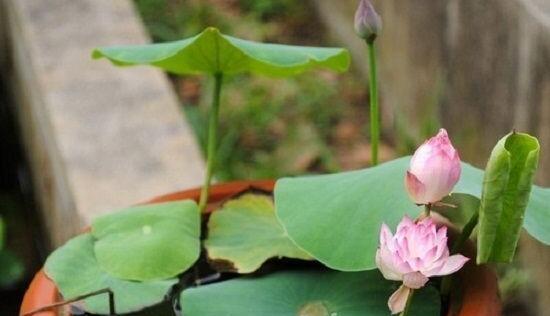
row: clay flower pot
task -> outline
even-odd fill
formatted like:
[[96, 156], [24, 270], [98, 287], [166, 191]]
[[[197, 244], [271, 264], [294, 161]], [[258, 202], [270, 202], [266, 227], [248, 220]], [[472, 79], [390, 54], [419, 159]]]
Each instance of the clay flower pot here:
[[[471, 261], [458, 273], [459, 279], [451, 295], [451, 303], [447, 316], [497, 316], [501, 314], [501, 309], [496, 276], [493, 270], [485, 265], [477, 266]], [[55, 284], [41, 270], [35, 276], [25, 294], [20, 311], [20, 316], [39, 308], [53, 304], [61, 299]], [[211, 187], [210, 197], [207, 212], [211, 212], [223, 201], [239, 193], [252, 188], [273, 192], [275, 181], [265, 180], [267, 181], [239, 181], [215, 185]], [[192, 199], [198, 201], [200, 194], [200, 189], [193, 189], [164, 195], [153, 199], [146, 203], [152, 203], [165, 202], [186, 199]], [[37, 316], [58, 316], [58, 311], [52, 310], [33, 314]], [[467, 256], [472, 257], [476, 250], [471, 243], [464, 252]]]
[[[460, 253], [472, 259], [460, 270], [456, 273], [459, 278], [454, 278], [455, 282], [453, 285], [453, 289], [450, 294], [450, 305], [446, 316], [501, 316], [501, 303], [499, 295], [498, 282], [495, 270], [486, 264], [480, 265], [475, 265], [476, 249], [472, 242], [467, 242]], [[458, 235], [456, 230], [449, 229], [451, 240], [454, 235]]]

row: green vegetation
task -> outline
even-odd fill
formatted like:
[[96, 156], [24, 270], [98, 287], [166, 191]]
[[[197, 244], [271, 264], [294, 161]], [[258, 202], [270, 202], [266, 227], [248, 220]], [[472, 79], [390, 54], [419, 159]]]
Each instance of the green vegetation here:
[[[16, 254], [6, 247], [7, 239], [7, 231], [11, 228], [7, 225], [7, 221], [0, 215], [0, 289], [12, 286], [21, 280], [24, 275], [25, 269], [23, 262]], [[8, 209], [17, 207], [8, 195], [0, 195], [0, 211], [14, 211]]]

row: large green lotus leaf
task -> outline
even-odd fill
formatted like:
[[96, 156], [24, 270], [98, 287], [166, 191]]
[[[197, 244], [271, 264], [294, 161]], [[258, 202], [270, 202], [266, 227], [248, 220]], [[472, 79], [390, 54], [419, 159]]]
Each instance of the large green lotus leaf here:
[[537, 167], [540, 147], [537, 139], [526, 134], [512, 133], [500, 140], [492, 151], [484, 177], [479, 218], [477, 263], [494, 262], [509, 262], [513, 259], [519, 238], [525, 210], [528, 202], [535, 172]]
[[[50, 255], [45, 265], [45, 273], [54, 281], [64, 298], [69, 299], [107, 288], [113, 290], [117, 313], [127, 313], [137, 311], [162, 301], [173, 285], [177, 283], [178, 279], [163, 280], [159, 281], [137, 282], [118, 279], [110, 275], [101, 269], [94, 255], [94, 240], [91, 234], [84, 234], [73, 239]], [[96, 314], [108, 314], [109, 309], [108, 296], [104, 294], [88, 298], [84, 302], [85, 311]]]
[[[258, 278], [242, 278], [186, 290], [181, 295], [181, 304], [184, 316], [259, 316], [331, 316], [335, 315], [348, 316], [374, 316], [390, 314], [387, 304], [388, 298], [397, 287], [395, 283], [383, 279], [378, 271], [350, 273], [327, 271], [307, 272], [296, 271], [292, 272], [281, 272]], [[440, 301], [438, 293], [434, 288], [428, 286], [415, 293], [409, 315], [421, 316], [440, 315]]]
[[92, 234], [96, 240], [94, 248], [96, 257], [103, 270], [118, 278], [139, 281], [165, 279], [173, 277], [185, 271], [195, 263], [200, 254], [200, 212], [195, 202], [190, 200], [136, 206], [111, 214], [96, 219], [92, 226]]
[[[351, 271], [375, 269], [375, 253], [378, 245], [380, 225], [384, 222], [394, 228], [404, 215], [417, 216], [421, 209], [411, 202], [404, 187], [404, 176], [409, 164], [410, 157], [403, 157], [374, 167], [362, 170], [327, 175], [284, 178], [278, 181], [275, 188], [275, 198], [276, 214], [291, 239], [301, 248], [326, 265], [337, 270]], [[550, 190], [534, 186], [526, 213], [524, 226], [531, 235], [546, 244], [550, 244]], [[453, 192], [468, 194], [480, 198], [483, 180], [483, 171], [462, 162], [462, 175]]]
[[107, 58], [117, 65], [153, 65], [175, 74], [216, 73], [232, 74], [247, 72], [275, 76], [288, 76], [298, 74], [310, 69], [318, 67], [339, 71], [345, 71], [349, 67], [350, 59], [348, 51], [342, 48], [328, 48], [295, 46], [261, 43], [244, 40], [222, 34], [216, 29], [211, 27], [193, 37], [173, 42], [145, 45], [98, 48], [92, 54], [93, 58]]
[[550, 188], [542, 188], [537, 186], [533, 186], [531, 192], [525, 215], [523, 226], [529, 234], [541, 242], [547, 245], [550, 245]]
[[309, 255], [297, 247], [289, 238], [275, 216], [273, 200], [269, 195], [248, 193], [233, 200], [226, 202], [221, 210], [216, 211], [211, 215], [208, 225], [208, 237], [205, 242], [209, 259], [229, 261], [230, 269], [240, 273], [247, 273], [254, 272], [267, 260], [274, 257], [284, 257], [308, 260], [312, 259]]

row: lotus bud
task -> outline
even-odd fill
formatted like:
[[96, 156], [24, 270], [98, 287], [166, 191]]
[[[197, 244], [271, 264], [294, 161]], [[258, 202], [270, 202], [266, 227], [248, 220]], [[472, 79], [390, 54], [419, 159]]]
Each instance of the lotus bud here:
[[382, 28], [382, 22], [380, 17], [375, 10], [372, 4], [369, 0], [361, 0], [355, 14], [355, 18], [354, 23], [355, 30], [358, 36], [368, 41], [369, 42], [373, 42]]
[[417, 204], [431, 204], [439, 201], [451, 193], [461, 174], [461, 165], [459, 155], [451, 143], [445, 129], [441, 129], [437, 135], [428, 140], [416, 150], [410, 162], [410, 167], [406, 174], [405, 181], [406, 188], [411, 199]]
[[376, 255], [376, 265], [386, 279], [404, 282], [400, 288], [389, 297], [388, 306], [392, 314], [401, 313], [404, 308], [411, 290], [423, 287], [428, 281], [430, 277], [452, 274], [462, 268], [469, 258], [459, 254], [450, 256], [447, 244], [447, 227], [443, 226], [438, 229], [432, 219], [428, 217], [417, 223], [413, 222], [409, 217], [405, 216], [399, 224], [394, 236], [386, 224], [382, 224], [380, 235], [380, 245]]

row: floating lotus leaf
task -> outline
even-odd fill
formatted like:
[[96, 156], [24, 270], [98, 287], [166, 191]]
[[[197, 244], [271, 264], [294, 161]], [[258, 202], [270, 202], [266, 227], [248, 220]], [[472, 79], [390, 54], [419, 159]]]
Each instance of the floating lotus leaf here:
[[92, 226], [92, 233], [96, 241], [94, 246], [96, 259], [103, 270], [116, 277], [123, 279], [143, 281], [148, 280], [155, 280], [171, 278], [183, 272], [193, 265], [200, 256], [200, 215], [198, 207], [194, 201], [182, 201], [136, 206], [111, 214], [96, 219]]
[[[175, 279], [158, 281], [138, 282], [122, 280], [112, 276], [101, 269], [94, 255], [94, 240], [91, 234], [84, 234], [73, 239], [53, 253], [45, 263], [45, 273], [52, 279], [65, 299], [69, 299], [107, 288], [113, 290], [117, 313], [127, 313], [137, 311], [161, 302], [170, 289], [179, 280]], [[88, 298], [84, 302], [84, 308], [87, 312], [106, 315], [109, 311], [108, 294], [103, 294]]]
[[[390, 314], [387, 304], [388, 299], [398, 285], [383, 279], [378, 271], [350, 273], [327, 271], [307, 272], [295, 271], [293, 272], [281, 272], [257, 278], [242, 278], [185, 290], [181, 295], [181, 304], [184, 315], [189, 316], [300, 316], [333, 316], [337, 315], [348, 316], [386, 316]], [[428, 286], [415, 293], [409, 315], [420, 316], [435, 316], [440, 315], [440, 300], [438, 292], [432, 286]]]
[[312, 259], [309, 255], [297, 247], [289, 238], [275, 216], [273, 201], [269, 195], [247, 193], [234, 200], [228, 201], [222, 208], [211, 215], [208, 225], [208, 237], [205, 244], [210, 259], [226, 261], [232, 269], [240, 273], [249, 273], [255, 271], [267, 260], [274, 257], [284, 257], [308, 260]]

